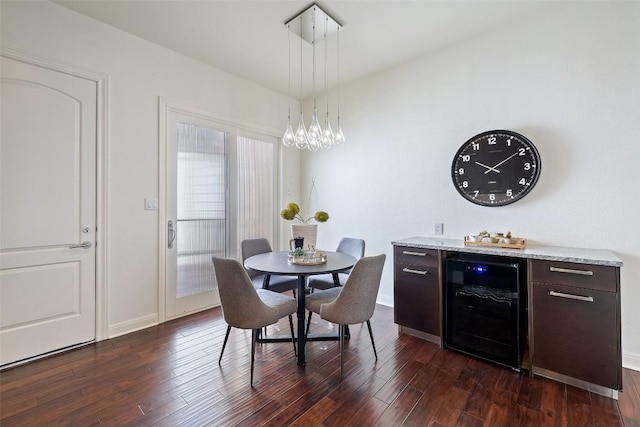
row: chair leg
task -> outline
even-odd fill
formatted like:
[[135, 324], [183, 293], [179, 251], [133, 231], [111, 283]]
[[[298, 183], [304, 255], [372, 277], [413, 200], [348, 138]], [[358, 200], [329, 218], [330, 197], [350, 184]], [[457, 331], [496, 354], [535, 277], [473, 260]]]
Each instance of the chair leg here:
[[231, 326], [228, 326], [226, 332], [222, 348], [221, 353], [219, 359], [219, 365], [221, 364], [221, 360], [224, 352], [230, 332], [231, 328]]
[[250, 380], [250, 384], [252, 388], [253, 386], [254, 363], [255, 355], [255, 350], [257, 335], [258, 330], [254, 329], [252, 329], [252, 333], [251, 354], [251, 361]]
[[310, 310], [309, 313], [307, 321], [306, 328], [304, 332], [305, 333], [305, 337], [307, 336], [311, 321], [312, 313]]
[[340, 363], [340, 380], [342, 381], [343, 377], [344, 367], [344, 331], [345, 325], [339, 325], [339, 331]]
[[289, 320], [291, 333], [292, 341], [294, 349], [294, 355], [296, 358], [297, 360], [297, 354], [296, 341], [294, 333], [294, 328], [293, 324], [292, 315], [290, 315], [288, 316]]
[[369, 332], [375, 357], [376, 361], [378, 359], [375, 345], [374, 338], [372, 332], [371, 323], [370, 325], [370, 320], [367, 320], [367, 324]]

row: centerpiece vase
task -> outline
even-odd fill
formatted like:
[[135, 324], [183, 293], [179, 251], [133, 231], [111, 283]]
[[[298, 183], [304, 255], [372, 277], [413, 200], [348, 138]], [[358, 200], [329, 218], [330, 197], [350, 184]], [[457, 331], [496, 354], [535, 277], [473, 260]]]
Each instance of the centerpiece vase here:
[[317, 224], [298, 223], [300, 224], [291, 224], [291, 238], [304, 237], [304, 250], [312, 249], [316, 249], [317, 229]]

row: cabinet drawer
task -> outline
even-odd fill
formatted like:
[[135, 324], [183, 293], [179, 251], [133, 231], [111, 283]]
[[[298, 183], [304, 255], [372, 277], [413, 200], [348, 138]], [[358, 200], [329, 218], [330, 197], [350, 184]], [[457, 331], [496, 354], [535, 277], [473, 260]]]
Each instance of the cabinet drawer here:
[[530, 281], [535, 282], [543, 282], [611, 292], [618, 292], [618, 269], [615, 267], [585, 264], [550, 261], [539, 261], [533, 260], [532, 265]]
[[427, 267], [420, 269], [414, 266], [396, 264], [394, 282], [394, 308], [395, 322], [400, 325], [431, 334], [435, 336], [440, 336], [440, 304], [438, 278], [438, 270], [434, 267]]
[[438, 275], [438, 268], [435, 266], [421, 266], [396, 263], [395, 268], [395, 281], [415, 283], [427, 283], [437, 285]]
[[427, 266], [438, 267], [438, 251], [431, 249], [415, 248], [403, 246], [396, 246], [394, 251], [395, 261], [396, 263], [420, 266]]
[[583, 289], [567, 286], [542, 283], [533, 283], [533, 299], [532, 304], [534, 348], [533, 365], [589, 382], [614, 389], [620, 389], [621, 355], [619, 346], [620, 338], [620, 328], [617, 315], [618, 297], [615, 293], [597, 290]]

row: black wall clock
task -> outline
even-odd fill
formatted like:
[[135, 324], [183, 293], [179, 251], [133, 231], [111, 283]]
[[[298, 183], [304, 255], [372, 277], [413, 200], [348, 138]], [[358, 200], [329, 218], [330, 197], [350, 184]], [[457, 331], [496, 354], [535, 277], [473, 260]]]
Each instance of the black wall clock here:
[[459, 193], [466, 199], [476, 204], [484, 206], [502, 206], [510, 204], [520, 199], [530, 192], [537, 182], [541, 169], [541, 162], [539, 152], [531, 141], [518, 133], [506, 130], [493, 130], [481, 133], [469, 139], [460, 147], [453, 160], [451, 170], [452, 180]]

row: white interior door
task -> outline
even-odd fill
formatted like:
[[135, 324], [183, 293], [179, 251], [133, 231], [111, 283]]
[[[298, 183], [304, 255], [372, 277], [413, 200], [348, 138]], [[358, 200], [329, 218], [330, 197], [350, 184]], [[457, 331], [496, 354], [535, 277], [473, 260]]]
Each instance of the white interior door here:
[[228, 166], [229, 132], [207, 119], [173, 112], [167, 116], [166, 177], [166, 191], [167, 245], [165, 254], [166, 306], [166, 317], [170, 319], [219, 305], [219, 298], [211, 256], [226, 256], [229, 230], [228, 211]]
[[96, 132], [97, 87], [96, 82], [2, 56], [1, 60], [0, 219], [0, 365], [6, 364], [95, 339]]

